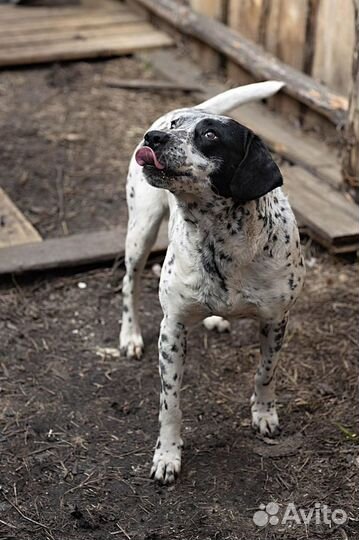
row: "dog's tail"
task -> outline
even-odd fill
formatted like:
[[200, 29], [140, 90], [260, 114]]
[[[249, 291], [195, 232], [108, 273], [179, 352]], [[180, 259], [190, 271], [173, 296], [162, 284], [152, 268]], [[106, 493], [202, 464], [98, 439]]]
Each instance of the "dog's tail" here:
[[270, 97], [277, 92], [284, 86], [284, 82], [271, 80], [264, 82], [256, 83], [234, 88], [217, 95], [195, 106], [195, 108], [209, 112], [213, 114], [223, 114], [232, 110], [245, 103]]

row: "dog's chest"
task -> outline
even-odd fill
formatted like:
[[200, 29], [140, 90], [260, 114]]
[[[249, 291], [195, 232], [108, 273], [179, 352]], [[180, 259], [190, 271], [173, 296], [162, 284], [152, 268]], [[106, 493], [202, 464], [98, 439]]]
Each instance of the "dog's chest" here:
[[[171, 217], [170, 237], [171, 241], [163, 275], [163, 286], [172, 290], [179, 303], [186, 309], [198, 311], [204, 316], [210, 313], [221, 315], [225, 317], [238, 316], [255, 316], [269, 309], [281, 309], [290, 303], [293, 292], [290, 286], [294, 279], [290, 278], [292, 270], [288, 257], [294, 245], [295, 222], [276, 229], [276, 235], [264, 230], [263, 222], [254, 211], [248, 212], [244, 209], [232, 215], [225, 215], [224, 219], [207, 220], [205, 215], [197, 216], [195, 211], [183, 218], [183, 214], [173, 213]], [[201, 228], [196, 225], [197, 217], [201, 220]], [[291, 214], [286, 215], [289, 220]]]
[[[249, 247], [245, 232], [240, 230], [238, 223], [230, 221], [230, 226], [227, 227], [227, 222], [222, 228], [219, 223], [214, 230], [206, 227], [199, 232], [189, 224], [180, 221], [173, 224], [172, 239], [168, 259], [168, 263], [165, 267], [165, 273], [170, 272], [168, 276], [174, 287], [188, 304], [194, 303], [198, 306], [202, 306], [208, 313], [250, 312], [255, 309], [251, 304], [250, 294], [246, 291], [246, 273], [244, 269], [246, 265], [251, 258], [254, 245]], [[169, 267], [173, 261], [173, 270]]]

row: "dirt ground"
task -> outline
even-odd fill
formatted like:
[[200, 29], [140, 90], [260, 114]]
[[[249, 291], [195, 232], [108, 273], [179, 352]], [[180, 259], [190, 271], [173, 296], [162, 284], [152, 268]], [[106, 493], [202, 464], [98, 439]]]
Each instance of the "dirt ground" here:
[[127, 219], [124, 188], [130, 156], [145, 131], [159, 115], [179, 106], [191, 105], [198, 101], [194, 95], [185, 95], [179, 92], [150, 92], [113, 89], [105, 85], [107, 80], [118, 78], [154, 78], [151, 66], [129, 57], [109, 61], [79, 62], [45, 68], [14, 70], [0, 73], [0, 134], [1, 148], [0, 171], [1, 185], [28, 218], [45, 238], [56, 237], [77, 232], [108, 228], [118, 223], [126, 223]]
[[[141, 312], [147, 353], [141, 363], [100, 355], [98, 347], [116, 347], [119, 328], [122, 269], [113, 268], [3, 279], [0, 290], [0, 485], [0, 538], [10, 540], [107, 540], [114, 538], [137, 540], [250, 540], [359, 539], [358, 311], [358, 263], [329, 256], [303, 238], [309, 271], [304, 291], [293, 311], [278, 373], [278, 401], [283, 433], [274, 445], [255, 437], [250, 428], [249, 400], [259, 351], [256, 323], [244, 320], [235, 324], [231, 334], [218, 335], [197, 327], [190, 336], [187, 368], [182, 395], [185, 445], [182, 476], [173, 488], [155, 486], [148, 477], [153, 447], [156, 439], [159, 385], [156, 344], [161, 315], [157, 294], [158, 281], [149, 268], [145, 274]], [[152, 76], [151, 69], [133, 58], [4, 72], [0, 79], [1, 142], [0, 183], [45, 237], [111, 226], [125, 219], [123, 183], [130, 153], [150, 121], [168, 109], [193, 102], [195, 96], [137, 93], [106, 88], [102, 82], [108, 76]], [[278, 524], [260, 528], [252, 519], [260, 504], [278, 503], [281, 517], [289, 503], [307, 511], [317, 503], [347, 512], [346, 524]]]

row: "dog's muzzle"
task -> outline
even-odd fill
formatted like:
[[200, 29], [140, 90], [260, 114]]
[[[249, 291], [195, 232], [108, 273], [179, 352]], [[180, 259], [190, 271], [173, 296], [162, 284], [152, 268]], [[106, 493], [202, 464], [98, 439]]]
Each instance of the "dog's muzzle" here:
[[136, 162], [141, 166], [149, 165], [154, 167], [159, 170], [163, 170], [166, 166], [162, 163], [161, 163], [156, 154], [159, 154], [169, 139], [169, 135], [165, 132], [153, 130], [146, 133], [144, 137], [144, 146], [138, 149], [135, 155]]
[[136, 151], [135, 158], [137, 163], [141, 166], [149, 165], [154, 167], [159, 170], [162, 170], [166, 167], [161, 163], [160, 163], [153, 149], [147, 146], [143, 146]]

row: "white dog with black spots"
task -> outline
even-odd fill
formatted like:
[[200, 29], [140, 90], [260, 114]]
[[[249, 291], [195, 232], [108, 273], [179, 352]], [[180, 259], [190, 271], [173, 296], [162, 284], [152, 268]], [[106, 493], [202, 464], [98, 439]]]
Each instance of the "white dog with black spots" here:
[[127, 190], [129, 220], [126, 244], [126, 273], [123, 283], [123, 311], [120, 345], [120, 352], [130, 358], [141, 358], [143, 346], [138, 314], [141, 274], [163, 218], [170, 210], [169, 227], [169, 244], [160, 279], [160, 300], [163, 312], [159, 341], [159, 367], [161, 382], [159, 423], [160, 431], [155, 450], [151, 476], [161, 483], [172, 483], [180, 472], [182, 451], [180, 393], [186, 354], [187, 330], [204, 319], [205, 327], [222, 331], [229, 328], [229, 320], [241, 317], [252, 317], [259, 320], [261, 360], [255, 376], [255, 387], [251, 401], [252, 425], [262, 436], [275, 436], [280, 432], [275, 400], [275, 373], [290, 311], [302, 287], [305, 271], [296, 221], [287, 199], [281, 188], [283, 182], [281, 173], [262, 141], [249, 129], [223, 114], [245, 102], [270, 96], [283, 85], [279, 82], [269, 81], [229, 90], [195, 107], [172, 111], [154, 122], [135, 152], [129, 167]]

